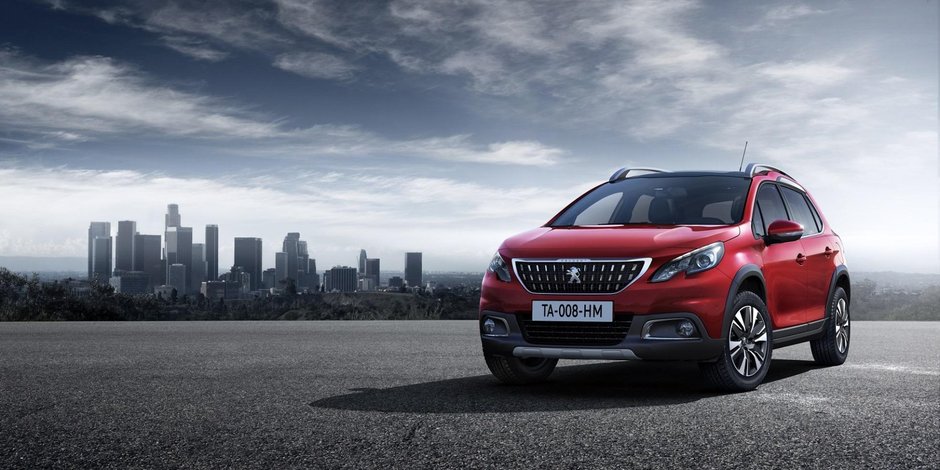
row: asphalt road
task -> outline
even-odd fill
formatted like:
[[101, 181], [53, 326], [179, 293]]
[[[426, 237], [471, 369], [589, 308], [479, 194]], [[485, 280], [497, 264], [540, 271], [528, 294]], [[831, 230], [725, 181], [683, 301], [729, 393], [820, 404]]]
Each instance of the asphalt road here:
[[855, 322], [849, 361], [841, 367], [816, 368], [806, 344], [776, 351], [767, 382], [754, 392], [721, 396], [704, 387], [696, 365], [676, 363], [562, 361], [548, 384], [525, 388], [503, 386], [490, 376], [482, 359], [474, 322], [297, 322], [59, 323], [0, 324], [0, 467], [265, 467], [418, 467], [503, 467], [830, 468], [940, 468], [940, 323]]

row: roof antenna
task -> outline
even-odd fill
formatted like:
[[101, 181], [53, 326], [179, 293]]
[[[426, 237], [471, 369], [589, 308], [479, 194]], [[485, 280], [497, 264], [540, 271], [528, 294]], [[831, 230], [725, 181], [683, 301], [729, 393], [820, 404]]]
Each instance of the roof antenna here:
[[741, 159], [741, 163], [739, 167], [739, 171], [742, 171], [743, 167], [744, 160], [746, 153], [748, 143], [746, 140], [745, 144]]

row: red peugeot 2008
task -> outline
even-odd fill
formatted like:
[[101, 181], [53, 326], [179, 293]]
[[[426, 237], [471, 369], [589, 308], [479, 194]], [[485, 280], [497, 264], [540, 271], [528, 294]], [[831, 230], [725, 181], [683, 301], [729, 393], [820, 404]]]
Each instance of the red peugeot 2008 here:
[[502, 381], [518, 385], [547, 379], [560, 359], [690, 360], [699, 362], [707, 378], [721, 389], [736, 391], [755, 389], [768, 373], [773, 349], [809, 341], [815, 361], [827, 365], [841, 365], [847, 357], [850, 339], [850, 288], [841, 239], [831, 228], [810, 194], [784, 171], [765, 165], [751, 164], [742, 172], [669, 172], [652, 169], [622, 169], [566, 207], [547, 224], [507, 239], [496, 252], [484, 276], [479, 319], [484, 356], [492, 373]]

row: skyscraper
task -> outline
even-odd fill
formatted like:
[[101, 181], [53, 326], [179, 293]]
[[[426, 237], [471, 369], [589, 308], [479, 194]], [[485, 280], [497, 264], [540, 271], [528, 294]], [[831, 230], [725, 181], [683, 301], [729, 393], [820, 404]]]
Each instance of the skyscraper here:
[[148, 275], [148, 291], [155, 287], [165, 283], [164, 278], [165, 274], [162, 267], [161, 254], [161, 235], [149, 235], [135, 234], [135, 258], [134, 265], [136, 270], [144, 272]]
[[167, 279], [169, 279], [169, 271], [171, 266], [175, 264], [179, 264], [183, 265], [186, 279], [183, 283], [188, 283], [192, 276], [192, 227], [167, 227], [166, 238], [166, 253]]
[[109, 282], [112, 272], [112, 237], [108, 236], [96, 236], [92, 242], [92, 272], [88, 279], [93, 280], [97, 280], [98, 282], [105, 283]]
[[373, 285], [377, 289], [380, 285], [380, 278], [379, 274], [380, 270], [380, 259], [376, 258], [367, 258], [365, 265], [365, 272], [364, 277], [367, 278], [372, 279]]
[[[111, 237], [111, 227], [110, 222], [91, 222], [88, 231], [88, 278], [93, 280], [95, 271], [94, 260], [95, 262], [94, 250], [95, 238], [100, 237]], [[110, 265], [107, 270], [110, 271]], [[108, 272], [108, 276], [110, 276], [110, 272]]]
[[218, 243], [218, 225], [206, 225], [205, 246], [205, 256], [207, 264], [207, 279], [213, 281], [218, 279], [218, 256], [219, 252]]
[[422, 253], [418, 252], [407, 252], [405, 255], [405, 280], [407, 283], [408, 287], [417, 287], [422, 285]]
[[282, 251], [286, 254], [286, 272], [288, 277], [297, 281], [299, 280], [298, 273], [299, 266], [300, 242], [300, 234], [295, 232], [288, 233], [283, 242], [283, 247]]
[[195, 293], [200, 291], [202, 283], [206, 280], [207, 264], [205, 257], [205, 245], [194, 243], [192, 246], [192, 254], [190, 266], [191, 277], [189, 279], [189, 291]]
[[234, 265], [242, 268], [244, 272], [250, 274], [250, 286], [251, 290], [257, 290], [261, 288], [262, 278], [262, 239], [251, 237], [236, 237], [234, 249]]
[[288, 278], [288, 254], [285, 252], [275, 252], [275, 287], [281, 288], [285, 286], [281, 283]]
[[358, 260], [358, 273], [359, 277], [365, 276], [366, 272], [366, 266], [367, 254], [365, 249], [361, 249]]
[[169, 266], [168, 285], [174, 288], [179, 296], [185, 295], [187, 293], [186, 274], [186, 266], [182, 264], [176, 263]]
[[134, 263], [135, 243], [135, 236], [137, 233], [135, 221], [118, 221], [118, 229], [115, 246], [115, 271], [129, 271], [142, 270], [135, 267]]
[[167, 207], [167, 213], [165, 216], [165, 228], [173, 227], [177, 227], [181, 226], [181, 217], [179, 213], [179, 208], [177, 204], [169, 204]]

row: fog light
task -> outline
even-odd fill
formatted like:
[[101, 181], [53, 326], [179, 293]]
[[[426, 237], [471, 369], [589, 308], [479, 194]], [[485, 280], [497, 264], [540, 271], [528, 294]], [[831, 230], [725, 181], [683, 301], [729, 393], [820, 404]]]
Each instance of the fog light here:
[[676, 333], [680, 336], [686, 338], [692, 337], [695, 332], [695, 326], [691, 321], [687, 320], [683, 320], [678, 322], [676, 326]]
[[484, 321], [483, 326], [484, 334], [488, 334], [491, 335], [496, 334], [497, 328], [497, 324], [491, 319], [489, 318]]

